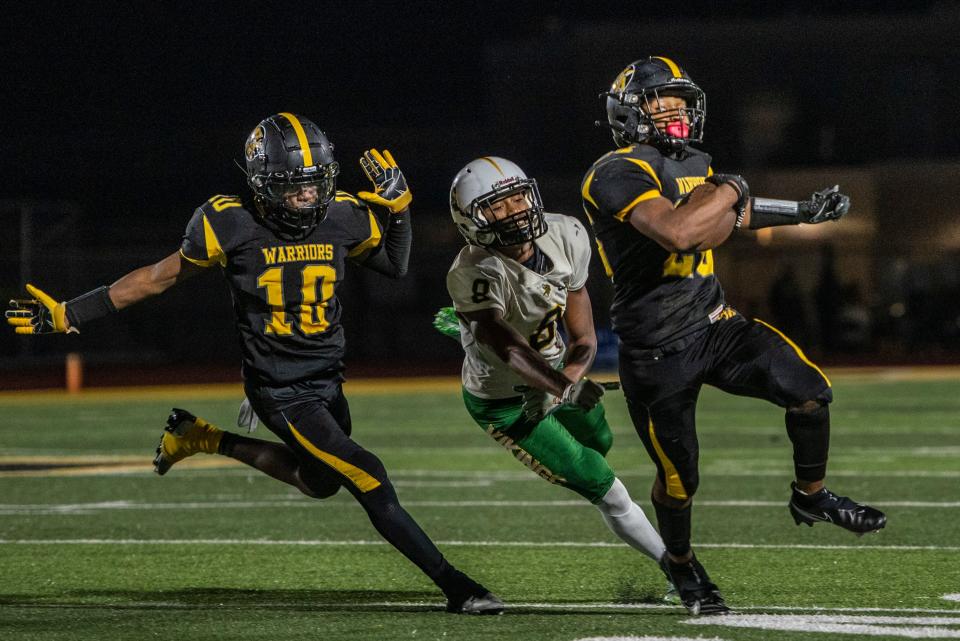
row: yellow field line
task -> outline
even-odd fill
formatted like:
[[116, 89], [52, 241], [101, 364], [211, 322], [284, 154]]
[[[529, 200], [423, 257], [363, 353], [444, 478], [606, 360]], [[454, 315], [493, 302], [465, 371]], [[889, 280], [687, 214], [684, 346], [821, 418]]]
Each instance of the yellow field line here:
[[[144, 386], [87, 388], [76, 394], [69, 394], [62, 389], [11, 391], [0, 392], [0, 403], [15, 402], [34, 402], [46, 400], [56, 401], [95, 402], [132, 399], [187, 400], [232, 397], [242, 399], [244, 394], [242, 384], [229, 384]], [[350, 395], [400, 394], [410, 392], [460, 392], [460, 377], [419, 377], [415, 378], [374, 378], [350, 380], [344, 384], [345, 392]]]
[[[153, 471], [152, 459], [151, 455], [106, 457], [100, 456], [46, 456], [0, 456], [0, 466], [22, 464], [37, 466], [50, 465], [49, 469], [0, 470], [0, 478], [11, 477], [63, 477], [97, 475], [113, 473], [141, 473]], [[203, 469], [233, 467], [241, 467], [241, 463], [225, 457], [197, 457], [177, 463], [177, 468]], [[56, 465], [77, 465], [78, 466], [60, 468]]]
[[[133, 399], [186, 400], [232, 397], [239, 399], [244, 395], [242, 385], [238, 383], [229, 384], [143, 386], [88, 388], [71, 395], [60, 389], [13, 391], [0, 391], [0, 404], [45, 401], [96, 402]], [[884, 382], [909, 381], [960, 381], [960, 366], [911, 366], [907, 367], [848, 367], [828, 368], [831, 377], [848, 380]], [[457, 393], [460, 389], [460, 377], [445, 377], [383, 378], [351, 379], [343, 386], [347, 395], [358, 396], [390, 394], [444, 392]], [[612, 380], [616, 378], [616, 373], [594, 373], [597, 380]]]

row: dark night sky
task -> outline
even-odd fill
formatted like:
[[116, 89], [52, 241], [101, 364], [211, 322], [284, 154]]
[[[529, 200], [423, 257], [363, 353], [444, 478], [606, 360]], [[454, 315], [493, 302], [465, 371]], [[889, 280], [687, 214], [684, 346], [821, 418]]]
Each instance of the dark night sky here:
[[[766, 88], [793, 100], [799, 114], [786, 153], [763, 160], [798, 165], [856, 165], [900, 157], [960, 158], [959, 74], [960, 14], [952, 2], [833, 1], [631, 2], [356, 2], [268, 3], [21, 3], [4, 9], [5, 31], [1, 39], [0, 200], [61, 199], [75, 204], [79, 215], [69, 226], [47, 234], [61, 213], [32, 214], [36, 247], [31, 278], [72, 296], [175, 251], [191, 210], [215, 193], [238, 193], [247, 188], [236, 165], [247, 133], [265, 116], [281, 111], [300, 112], [327, 131], [343, 169], [338, 187], [354, 192], [368, 187], [355, 161], [369, 147], [390, 148], [412, 185], [415, 240], [410, 276], [388, 296], [357, 274], [348, 279], [355, 317], [344, 322], [368, 340], [350, 350], [361, 358], [385, 347], [376, 342], [377, 320], [359, 312], [377, 301], [418, 329], [399, 333], [389, 348], [417, 354], [432, 311], [445, 300], [441, 278], [459, 241], [448, 220], [447, 197], [451, 178], [470, 158], [489, 154], [509, 156], [539, 179], [547, 208], [574, 214], [579, 210], [579, 179], [584, 169], [611, 145], [609, 135], [591, 124], [603, 115], [596, 96], [630, 60], [652, 54], [674, 56], [708, 92], [707, 149], [721, 168], [739, 170], [747, 161], [751, 142], [742, 136], [744, 102]], [[214, 344], [233, 362], [230, 311], [221, 282], [208, 279], [107, 321], [111, 328], [82, 338], [85, 350], [113, 350], [188, 358], [192, 349]], [[0, 295], [15, 296], [22, 285], [17, 211], [5, 204], [0, 250]], [[171, 331], [158, 315], [175, 315], [201, 299], [212, 311]], [[22, 343], [0, 338], [0, 356], [26, 353]], [[57, 341], [30, 348], [34, 355], [63, 348]], [[821, 151], [824, 130], [836, 141], [826, 156]]]
[[[483, 135], [473, 123], [491, 124], [485, 113], [495, 103], [523, 109], [526, 79], [520, 76], [512, 95], [489, 95], [482, 82], [484, 48], [501, 41], [543, 37], [563, 38], [569, 24], [598, 21], [635, 25], [645, 20], [748, 19], [797, 15], [855, 15], [866, 12], [922, 12], [933, 3], [859, 2], [725, 3], [569, 2], [547, 3], [373, 2], [363, 1], [282, 4], [223, 3], [222, 7], [195, 9], [186, 3], [81, 3], [76, 6], [34, 3], [7, 12], [9, 33], [2, 62], [5, 82], [1, 197], [60, 197], [73, 199], [107, 217], [128, 216], [130, 210], [158, 200], [173, 206], [203, 201], [210, 191], [233, 191], [243, 185], [232, 163], [246, 134], [261, 117], [288, 109], [316, 120], [329, 134], [345, 167], [366, 146], [390, 146], [410, 175], [421, 204], [443, 206], [446, 181], [457, 167], [438, 166], [430, 157], [461, 145], [460, 164], [478, 153], [468, 147], [483, 143], [470, 135]], [[568, 63], [559, 56], [542, 73], [563, 77]], [[359, 176], [345, 173], [346, 189], [360, 188]]]

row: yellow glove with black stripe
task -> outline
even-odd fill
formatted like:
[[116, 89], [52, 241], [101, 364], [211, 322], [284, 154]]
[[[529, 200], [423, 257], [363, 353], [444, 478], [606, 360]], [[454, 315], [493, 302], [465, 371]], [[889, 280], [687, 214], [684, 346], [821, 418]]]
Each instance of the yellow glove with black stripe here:
[[357, 193], [358, 197], [370, 203], [387, 208], [390, 212], [396, 214], [401, 212], [407, 208], [412, 200], [412, 195], [408, 187], [404, 176], [398, 167], [389, 150], [384, 150], [382, 154], [374, 148], [365, 152], [359, 162], [368, 179], [373, 183], [374, 192], [361, 191]]
[[34, 299], [15, 299], [9, 301], [10, 307], [5, 313], [8, 324], [14, 327], [14, 331], [19, 334], [72, 333], [80, 333], [77, 329], [69, 326], [66, 316], [66, 303], [57, 301], [34, 285], [26, 284], [26, 290]]

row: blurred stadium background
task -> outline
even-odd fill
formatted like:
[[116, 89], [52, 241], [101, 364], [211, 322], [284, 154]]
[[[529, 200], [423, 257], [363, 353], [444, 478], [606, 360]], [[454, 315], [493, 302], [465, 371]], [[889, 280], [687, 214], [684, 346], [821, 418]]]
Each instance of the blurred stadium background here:
[[[604, 116], [597, 96], [628, 62], [649, 54], [668, 55], [683, 65], [709, 97], [704, 149], [713, 155], [715, 169], [743, 173], [756, 194], [794, 199], [836, 182], [853, 196], [853, 212], [839, 224], [738, 235], [717, 252], [717, 268], [730, 300], [744, 313], [770, 319], [825, 364], [952, 364], [960, 354], [960, 63], [960, 4], [918, 1], [908, 2], [549, 3], [537, 6], [494, 1], [481, 6], [423, 2], [324, 3], [200, 14], [166, 3], [56, 7], [39, 4], [5, 9], [10, 27], [2, 60], [4, 83], [0, 196], [0, 297], [21, 297], [23, 282], [33, 282], [62, 298], [71, 297], [175, 251], [192, 209], [212, 195], [246, 190], [236, 165], [246, 133], [264, 116], [284, 109], [304, 114], [326, 129], [343, 169], [340, 188], [354, 192], [366, 186], [355, 160], [368, 147], [390, 148], [412, 184], [415, 239], [410, 276], [396, 284], [354, 268], [341, 288], [348, 342], [348, 374], [457, 373], [460, 350], [430, 329], [433, 310], [447, 302], [443, 275], [462, 242], [450, 223], [446, 202], [451, 177], [477, 154], [509, 156], [539, 180], [547, 209], [582, 217], [578, 188], [585, 168], [611, 145], [609, 133], [592, 125]], [[0, 331], [0, 390], [62, 386], [66, 352], [83, 354], [88, 384], [238, 380], [239, 355], [228, 294], [218, 274], [209, 274], [75, 336], [25, 339]], [[599, 329], [607, 328], [610, 288], [597, 262], [590, 285]], [[611, 338], [600, 362], [611, 367]]]

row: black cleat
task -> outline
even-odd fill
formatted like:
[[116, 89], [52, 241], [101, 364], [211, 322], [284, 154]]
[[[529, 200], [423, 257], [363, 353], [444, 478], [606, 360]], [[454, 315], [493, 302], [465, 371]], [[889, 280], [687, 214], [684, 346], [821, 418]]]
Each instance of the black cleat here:
[[691, 615], [712, 615], [728, 613], [730, 609], [726, 604], [716, 585], [711, 582], [705, 570], [693, 555], [690, 560], [684, 563], [676, 563], [666, 557], [666, 563], [672, 583], [679, 593], [681, 603], [687, 608]]
[[446, 611], [450, 613], [460, 614], [483, 615], [498, 615], [503, 613], [505, 606], [502, 600], [491, 592], [487, 591], [483, 595], [471, 596], [460, 602], [454, 602], [454, 600], [448, 600], [446, 607]]
[[870, 506], [858, 503], [847, 497], [837, 496], [825, 487], [813, 494], [807, 495], [798, 490], [795, 483], [791, 483], [792, 494], [789, 504], [790, 511], [797, 525], [804, 523], [811, 527], [816, 522], [832, 523], [861, 536], [866, 533], [877, 532], [886, 525], [886, 517], [884, 513]]

